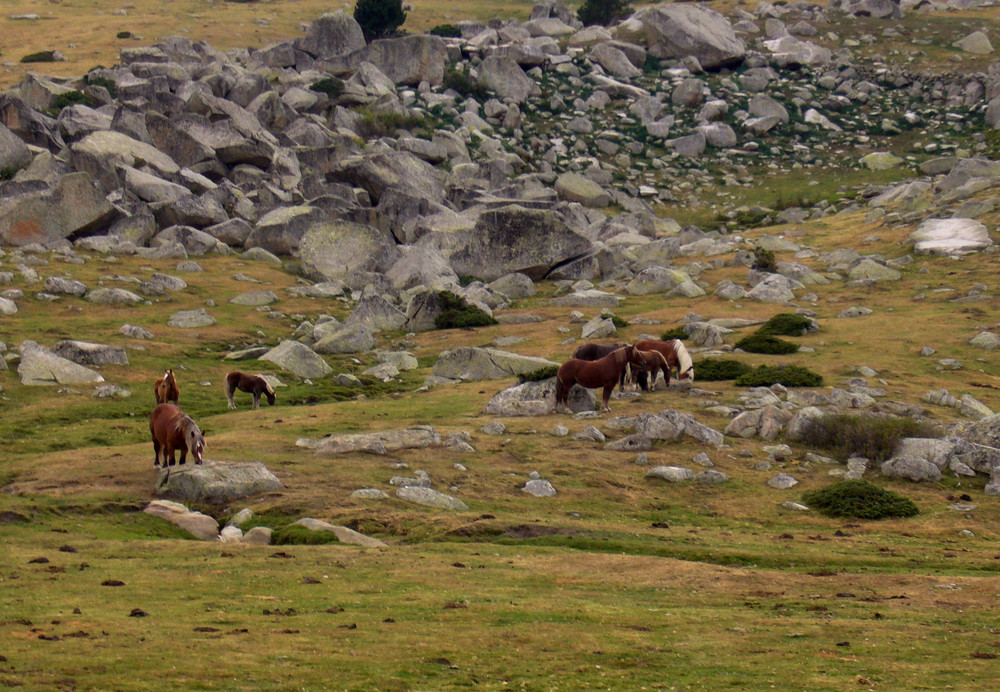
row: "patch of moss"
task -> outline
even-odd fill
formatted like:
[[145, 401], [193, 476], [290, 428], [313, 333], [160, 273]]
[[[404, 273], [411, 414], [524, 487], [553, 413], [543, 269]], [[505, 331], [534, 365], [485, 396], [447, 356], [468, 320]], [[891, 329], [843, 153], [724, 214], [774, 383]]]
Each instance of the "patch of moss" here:
[[459, 285], [464, 288], [468, 286], [474, 282], [478, 280], [475, 276], [467, 274], [459, 274], [458, 279]]
[[274, 545], [322, 545], [340, 542], [336, 535], [329, 531], [309, 529], [300, 525], [288, 525], [273, 531], [270, 542]]
[[73, 90], [57, 95], [54, 99], [50, 110], [54, 111], [56, 114], [64, 108], [70, 106], [80, 104], [93, 107], [94, 103], [90, 96], [78, 90]]
[[48, 50], [46, 51], [41, 51], [27, 55], [21, 58], [20, 63], [30, 63], [55, 62], [55, 51]]
[[445, 89], [451, 89], [455, 91], [465, 98], [471, 97], [481, 101], [488, 99], [490, 94], [489, 90], [482, 86], [467, 73], [456, 69], [449, 69], [445, 74], [443, 78], [442, 85]]
[[815, 328], [815, 324], [813, 320], [803, 315], [792, 313], [780, 313], [773, 316], [758, 329], [756, 333], [761, 335], [794, 336], [800, 336]]
[[[759, 366], [740, 375], [735, 379], [735, 384], [739, 386], [770, 386], [774, 384], [781, 384], [787, 387], [810, 387], [821, 386], [823, 382], [822, 376], [801, 366], [793, 365], [780, 365], [776, 366]], [[704, 379], [702, 371], [697, 369], [699, 379]]]
[[775, 337], [757, 332], [738, 341], [734, 346], [746, 352], [752, 353], [778, 355], [794, 353], [799, 350], [796, 344]]
[[748, 365], [739, 361], [731, 359], [706, 359], [696, 363], [695, 369], [697, 373], [698, 380], [705, 381], [711, 381], [734, 380], [742, 375], [751, 371], [751, 367]]
[[461, 38], [462, 34], [460, 28], [452, 24], [440, 24], [430, 29], [429, 32], [432, 35], [448, 38]]
[[343, 92], [344, 86], [344, 82], [338, 78], [334, 77], [328, 77], [317, 81], [310, 85], [309, 90], [326, 94], [331, 99], [336, 99]]
[[89, 74], [85, 77], [85, 81], [88, 85], [95, 86], [100, 86], [105, 88], [112, 97], [116, 97], [116, 85], [115, 81], [107, 77], [100, 76], [96, 76]]
[[443, 291], [439, 295], [443, 312], [435, 318], [435, 326], [439, 329], [459, 328], [487, 326], [498, 324], [497, 320], [477, 307], [468, 304], [464, 299], [449, 291]]
[[606, 314], [601, 316], [610, 319], [615, 327], [615, 328], [619, 330], [627, 328], [629, 325], [628, 321], [616, 315], [612, 314]]
[[909, 499], [893, 492], [885, 490], [863, 480], [847, 480], [834, 483], [825, 488], [805, 493], [802, 500], [822, 514], [833, 517], [848, 517], [874, 520], [892, 517], [912, 517], [919, 513], [917, 506]]

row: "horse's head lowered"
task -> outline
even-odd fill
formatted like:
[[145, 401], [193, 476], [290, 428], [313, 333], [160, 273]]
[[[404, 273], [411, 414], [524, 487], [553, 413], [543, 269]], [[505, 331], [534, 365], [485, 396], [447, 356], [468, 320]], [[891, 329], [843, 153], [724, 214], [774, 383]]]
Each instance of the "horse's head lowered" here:
[[275, 405], [275, 391], [265, 377], [258, 375], [263, 381], [265, 385], [265, 389], [264, 393], [267, 399], [269, 405]]
[[203, 451], [206, 445], [203, 435], [195, 422], [189, 416], [185, 415], [179, 419], [177, 424], [178, 428], [182, 432], [187, 448], [191, 453], [196, 464], [202, 464], [202, 459]]

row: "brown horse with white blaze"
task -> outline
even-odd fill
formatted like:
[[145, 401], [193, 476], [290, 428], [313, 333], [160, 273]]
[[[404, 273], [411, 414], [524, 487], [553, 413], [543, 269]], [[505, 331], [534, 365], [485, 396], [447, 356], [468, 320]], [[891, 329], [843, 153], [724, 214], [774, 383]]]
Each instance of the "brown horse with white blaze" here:
[[631, 364], [635, 367], [641, 367], [642, 362], [637, 350], [632, 346], [625, 346], [596, 361], [587, 361], [575, 358], [571, 358], [561, 365], [557, 372], [556, 383], [556, 397], [555, 410], [562, 404], [567, 410], [569, 391], [575, 383], [590, 389], [603, 387], [602, 411], [610, 411], [608, 404], [613, 388], [620, 380], [626, 367]]
[[225, 381], [225, 391], [228, 403], [230, 409], [237, 409], [232, 395], [237, 390], [252, 394], [253, 398], [252, 409], [259, 408], [261, 395], [265, 395], [269, 405], [275, 405], [275, 392], [267, 380], [261, 375], [247, 374], [236, 370], [227, 374]]
[[175, 465], [175, 451], [180, 450], [180, 465], [185, 464], [187, 452], [191, 452], [195, 464], [201, 464], [203, 460], [202, 455], [206, 444], [202, 433], [194, 420], [173, 404], [166, 403], [155, 406], [151, 414], [149, 426], [155, 453], [154, 467], [159, 467], [161, 448], [163, 452], [163, 467]]
[[170, 402], [177, 404], [179, 400], [179, 389], [172, 369], [167, 369], [162, 377], [156, 380], [154, 388], [154, 393], [157, 405]]

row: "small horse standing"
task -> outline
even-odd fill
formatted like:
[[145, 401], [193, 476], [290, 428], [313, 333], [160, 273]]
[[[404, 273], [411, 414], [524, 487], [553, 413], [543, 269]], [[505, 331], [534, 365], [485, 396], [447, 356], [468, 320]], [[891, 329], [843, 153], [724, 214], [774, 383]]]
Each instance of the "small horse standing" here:
[[[683, 343], [678, 338], [669, 341], [649, 340], [641, 340], [635, 343], [636, 348], [646, 351], [657, 351], [663, 355], [671, 368], [676, 368], [678, 372], [678, 379], [693, 383], [695, 374], [693, 362], [689, 353]], [[670, 385], [669, 370], [664, 372], [666, 385]], [[655, 384], [655, 376], [653, 382], [649, 383], [651, 388]]]
[[154, 388], [154, 393], [157, 404], [162, 404], [170, 402], [177, 404], [179, 400], [179, 389], [172, 369], [168, 369], [161, 378], [157, 379]]
[[[625, 343], [612, 344], [584, 343], [577, 347], [572, 354], [572, 358], [587, 361], [596, 361], [619, 349], [624, 348], [629, 345]], [[622, 371], [619, 383], [620, 390], [624, 390], [627, 369]]]
[[627, 366], [631, 364], [640, 368], [642, 363], [637, 350], [632, 346], [627, 346], [615, 350], [606, 356], [595, 361], [587, 361], [572, 357], [559, 367], [556, 379], [556, 397], [555, 410], [562, 403], [567, 410], [569, 391], [575, 383], [588, 388], [603, 387], [602, 411], [610, 411], [608, 403], [615, 384], [619, 383]]
[[252, 409], [259, 408], [261, 395], [264, 394], [267, 398], [269, 405], [275, 405], [275, 392], [266, 379], [261, 375], [248, 374], [237, 371], [233, 371], [227, 374], [225, 381], [225, 391], [230, 409], [236, 409], [233, 397], [234, 391], [239, 390], [253, 395]]
[[[656, 382], [658, 373], [662, 372], [664, 376], [665, 382], [669, 385], [671, 368], [667, 359], [663, 354], [658, 351], [650, 350], [638, 350], [641, 357], [643, 364], [641, 368], [632, 370], [632, 383], [641, 387], [643, 391], [649, 391]], [[647, 385], [648, 375], [652, 374], [651, 382]]]
[[191, 417], [183, 413], [176, 405], [165, 403], [156, 406], [151, 414], [149, 426], [155, 453], [154, 467], [159, 467], [161, 448], [163, 452], [163, 467], [175, 466], [175, 451], [180, 450], [180, 465], [185, 464], [187, 452], [191, 451], [195, 464], [202, 464], [202, 455], [206, 444], [202, 433]]

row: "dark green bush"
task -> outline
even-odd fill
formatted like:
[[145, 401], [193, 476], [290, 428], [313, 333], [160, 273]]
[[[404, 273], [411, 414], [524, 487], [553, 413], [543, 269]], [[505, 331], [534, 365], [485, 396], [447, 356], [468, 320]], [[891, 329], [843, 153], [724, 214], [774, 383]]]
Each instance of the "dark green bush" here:
[[391, 137], [396, 135], [400, 129], [414, 129], [423, 124], [423, 119], [419, 116], [407, 113], [405, 114], [393, 111], [379, 112], [366, 110], [362, 112], [362, 117], [358, 124], [361, 136], [367, 139], [387, 136]]
[[461, 38], [462, 34], [460, 28], [452, 24], [443, 24], [433, 27], [429, 32], [430, 34], [446, 38]]
[[6, 167], [4, 168], [0, 168], [0, 181], [11, 180], [16, 174], [18, 169], [15, 167]]
[[[739, 386], [769, 386], [775, 384], [780, 384], [790, 387], [808, 387], [821, 386], [823, 382], [822, 376], [805, 368], [795, 365], [781, 365], [777, 366], [760, 366], [756, 369], [752, 369], [738, 376], [735, 380], [735, 384]], [[701, 371], [697, 370], [699, 379], [704, 379]]]
[[133, 34], [128, 31], [121, 31], [116, 34], [117, 39], [129, 39], [133, 38]]
[[695, 364], [695, 369], [699, 381], [712, 381], [733, 380], [750, 371], [751, 367], [739, 361], [731, 359], [705, 359]]
[[49, 51], [41, 51], [27, 55], [21, 58], [20, 63], [30, 63], [53, 62], [55, 61], [55, 51], [47, 50]]
[[464, 299], [449, 291], [443, 291], [439, 295], [443, 312], [434, 319], [435, 325], [438, 329], [461, 328], [487, 326], [498, 324], [497, 320], [480, 309], [467, 303]]
[[794, 353], [798, 350], [798, 346], [795, 344], [776, 337], [762, 334], [758, 332], [741, 339], [734, 346], [746, 352], [752, 353], [778, 355]]
[[332, 100], [336, 99], [343, 91], [344, 87], [344, 83], [341, 79], [334, 77], [329, 77], [316, 81], [308, 88], [313, 91], [324, 93]]
[[481, 101], [486, 100], [489, 96], [490, 92], [476, 81], [466, 72], [453, 69], [449, 69], [445, 74], [443, 78], [442, 85], [445, 89], [451, 89], [455, 91], [465, 98], [471, 97]]
[[336, 535], [329, 531], [309, 529], [300, 525], [288, 525], [273, 531], [270, 542], [274, 545], [320, 545], [340, 542]]
[[800, 336], [814, 328], [814, 321], [805, 316], [793, 313], [780, 313], [773, 316], [758, 329], [756, 333], [763, 335], [794, 336]]
[[478, 279], [475, 276], [467, 274], [459, 274], [458, 279], [459, 285], [464, 288], [468, 286]]
[[881, 519], [891, 517], [914, 517], [919, 511], [916, 505], [909, 499], [863, 480], [843, 480], [823, 488], [803, 494], [803, 501], [824, 515], [834, 517], [849, 517], [863, 519]]
[[773, 252], [764, 248], [758, 246], [753, 249], [754, 259], [752, 266], [753, 269], [765, 272], [772, 272], [776, 271], [777, 267], [775, 256]]
[[584, 25], [588, 26], [597, 24], [605, 26], [610, 24], [616, 19], [624, 17], [630, 13], [631, 9], [629, 0], [585, 0], [577, 12], [577, 17]]
[[57, 95], [52, 102], [51, 110], [57, 114], [64, 108], [72, 105], [81, 104], [88, 106], [94, 106], [92, 98], [79, 90], [74, 90]]
[[660, 336], [660, 340], [667, 341], [675, 339], [683, 340], [688, 338], [687, 332], [684, 326], [678, 326], [663, 332]]
[[940, 432], [931, 424], [906, 418], [851, 414], [830, 414], [811, 420], [802, 430], [801, 442], [806, 445], [826, 450], [843, 460], [856, 456], [861, 456], [876, 462], [884, 461], [892, 456], [901, 439], [909, 437], [940, 437]]
[[403, 24], [406, 18], [406, 14], [403, 10], [401, 0], [357, 0], [354, 11], [354, 18], [360, 26], [366, 40], [370, 41], [387, 36]]
[[519, 374], [518, 379], [520, 384], [528, 382], [545, 380], [556, 376], [559, 366], [554, 365], [548, 366], [526, 373]]

